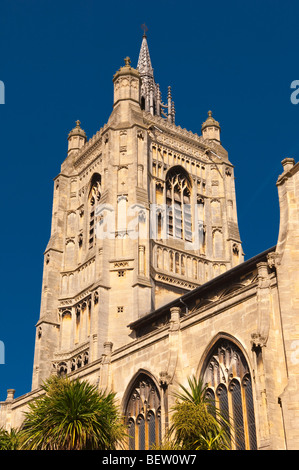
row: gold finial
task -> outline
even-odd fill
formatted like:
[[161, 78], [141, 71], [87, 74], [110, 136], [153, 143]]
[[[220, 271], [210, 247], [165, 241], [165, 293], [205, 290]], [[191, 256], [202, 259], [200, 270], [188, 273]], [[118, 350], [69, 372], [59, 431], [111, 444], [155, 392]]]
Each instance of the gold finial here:
[[208, 116], [211, 117], [212, 117], [212, 111], [208, 111]]
[[128, 56], [123, 60], [125, 61], [125, 65], [128, 66], [130, 66], [131, 62], [130, 58]]
[[76, 122], [76, 126], [79, 127], [80, 127], [81, 122], [79, 121], [81, 120], [77, 120]]

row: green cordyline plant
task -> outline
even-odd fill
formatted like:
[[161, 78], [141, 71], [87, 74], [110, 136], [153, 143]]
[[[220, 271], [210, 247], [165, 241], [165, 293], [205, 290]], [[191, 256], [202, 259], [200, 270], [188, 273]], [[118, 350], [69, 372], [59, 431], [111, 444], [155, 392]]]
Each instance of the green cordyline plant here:
[[9, 431], [6, 430], [2, 428], [0, 430], [0, 450], [19, 450], [19, 449], [21, 445], [21, 436], [19, 430], [13, 428]]
[[22, 442], [22, 449], [31, 450], [111, 450], [121, 447], [126, 434], [122, 419], [115, 401], [115, 394], [111, 392], [107, 393], [99, 391], [97, 387], [90, 384], [86, 381], [74, 380], [53, 376], [45, 382], [42, 387], [45, 393], [28, 405], [29, 409], [25, 414], [25, 419], [21, 430]]
[[158, 448], [162, 450], [170, 449], [175, 450], [229, 450], [231, 446], [230, 426], [225, 417], [219, 412], [208, 398], [206, 393], [207, 388], [200, 379], [193, 376], [188, 378], [189, 389], [182, 385], [178, 385], [182, 391], [174, 393], [175, 403], [171, 411], [171, 426], [164, 440]]

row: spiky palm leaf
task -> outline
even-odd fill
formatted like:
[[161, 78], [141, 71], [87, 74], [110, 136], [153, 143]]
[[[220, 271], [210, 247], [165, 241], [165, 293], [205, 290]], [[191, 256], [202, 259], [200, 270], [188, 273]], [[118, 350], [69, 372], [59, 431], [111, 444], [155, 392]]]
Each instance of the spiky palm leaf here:
[[195, 450], [230, 450], [230, 446], [228, 442], [227, 441], [227, 437], [224, 430], [221, 430], [217, 433], [209, 431], [206, 436], [200, 435], [199, 439], [195, 442]]
[[223, 449], [230, 449], [230, 439], [229, 424], [207, 396], [207, 386], [203, 384], [202, 380], [192, 376], [188, 378], [189, 389], [180, 383], [179, 387], [179, 391], [172, 394], [176, 400], [175, 404], [172, 409], [171, 420], [172, 423], [164, 441], [162, 444], [165, 450], [169, 444], [180, 450]]
[[14, 428], [13, 428], [9, 431], [6, 430], [2, 428], [0, 430], [0, 450], [17, 450], [20, 448], [21, 442], [20, 434], [18, 430]]
[[177, 392], [173, 393], [173, 396], [178, 400], [185, 402], [190, 402], [195, 404], [208, 403], [208, 401], [205, 395], [206, 393], [207, 385], [204, 385], [201, 379], [196, 379], [195, 375], [188, 378], [189, 390], [181, 384], [178, 385], [183, 391], [183, 393]]
[[107, 393], [100, 392], [96, 387], [85, 381], [74, 380], [72, 381], [66, 378], [52, 378], [43, 385], [45, 394], [29, 405], [29, 410], [26, 414], [24, 423], [22, 428], [23, 448], [29, 449], [70, 450], [95, 449], [106, 450], [116, 448], [117, 444], [125, 437], [124, 429], [115, 400], [115, 394], [111, 392]]

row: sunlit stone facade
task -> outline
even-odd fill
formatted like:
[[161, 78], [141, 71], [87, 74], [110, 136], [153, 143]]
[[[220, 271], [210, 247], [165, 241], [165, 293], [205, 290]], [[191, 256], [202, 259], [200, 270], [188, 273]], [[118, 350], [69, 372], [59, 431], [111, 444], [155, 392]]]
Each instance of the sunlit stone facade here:
[[153, 73], [146, 36], [143, 36], [137, 68], [133, 68], [129, 57], [113, 77], [114, 91], [113, 109], [108, 122], [89, 140], [79, 121], [69, 134], [67, 156], [54, 183], [51, 237], [45, 251], [40, 318], [37, 322], [32, 391], [16, 399], [11, 389], [0, 409], [0, 425], [19, 427], [27, 403], [38, 395], [42, 382], [53, 373], [87, 379], [102, 389], [110, 388], [116, 391], [130, 431], [129, 449], [144, 449], [161, 440], [171, 420], [172, 392], [192, 374], [205, 379], [210, 397], [234, 422], [240, 431], [234, 445], [239, 449], [295, 449], [299, 447], [298, 351], [299, 347], [299, 276], [298, 272], [299, 234], [299, 165], [291, 159], [283, 159], [283, 172], [277, 182], [281, 214], [281, 226], [277, 245], [245, 262], [238, 227], [233, 166], [221, 144], [220, 125], [209, 111], [199, 136], [175, 124], [175, 109], [170, 87], [165, 102]]

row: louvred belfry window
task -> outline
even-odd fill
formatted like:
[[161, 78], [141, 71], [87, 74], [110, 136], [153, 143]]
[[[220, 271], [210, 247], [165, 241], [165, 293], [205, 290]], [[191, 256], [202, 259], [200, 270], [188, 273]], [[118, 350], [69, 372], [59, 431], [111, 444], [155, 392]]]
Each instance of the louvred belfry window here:
[[256, 450], [257, 446], [254, 405], [251, 376], [247, 362], [244, 355], [238, 346], [231, 341], [225, 338], [221, 338], [215, 344], [208, 355], [203, 372], [203, 380], [207, 387], [207, 392], [208, 398], [215, 397], [214, 402], [224, 419], [223, 426], [228, 431], [231, 436], [231, 444], [233, 449], [242, 450]]
[[167, 232], [168, 236], [189, 241], [192, 242], [192, 225], [191, 202], [191, 181], [187, 172], [181, 166], [175, 166], [169, 170], [166, 176], [166, 202], [168, 214], [168, 223]]
[[129, 395], [125, 412], [128, 436], [128, 446], [129, 450], [147, 450], [151, 449], [153, 445], [159, 444], [161, 437], [161, 412], [160, 395], [158, 389], [151, 378], [145, 374], [140, 374], [134, 382]]

